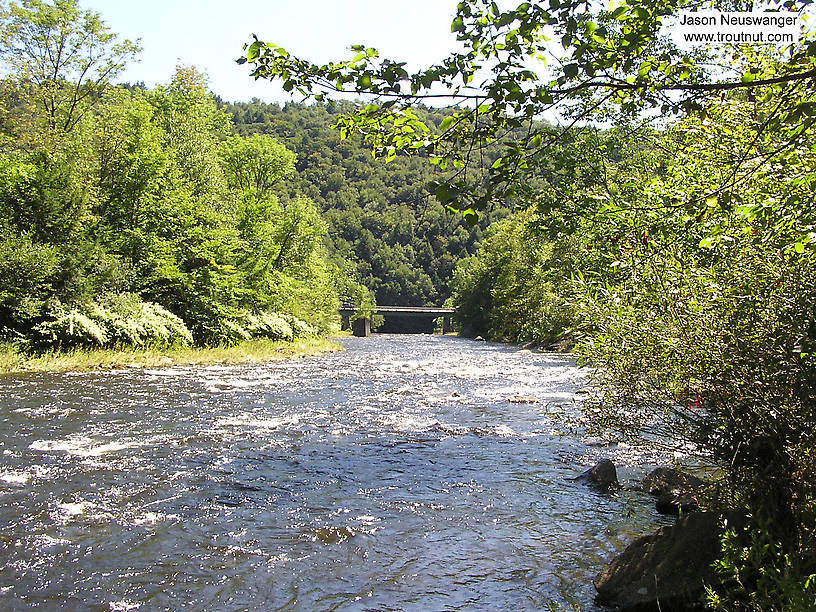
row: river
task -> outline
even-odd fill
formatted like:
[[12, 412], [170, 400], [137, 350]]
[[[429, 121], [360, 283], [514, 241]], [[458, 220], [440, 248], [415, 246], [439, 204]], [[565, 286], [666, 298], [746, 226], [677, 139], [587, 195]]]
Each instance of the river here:
[[[572, 426], [586, 383], [585, 374], [568, 356], [533, 353], [504, 345], [429, 335], [379, 335], [344, 339], [345, 352], [261, 365], [8, 376], [0, 379], [0, 609], [11, 610], [540, 610], [552, 603], [594, 611], [592, 577], [632, 539], [660, 525], [650, 500], [633, 491], [602, 494], [570, 479], [607, 455], [618, 463], [620, 480], [632, 480], [664, 458], [623, 445], [601, 446]], [[507, 401], [518, 395], [537, 398], [534, 404]]]

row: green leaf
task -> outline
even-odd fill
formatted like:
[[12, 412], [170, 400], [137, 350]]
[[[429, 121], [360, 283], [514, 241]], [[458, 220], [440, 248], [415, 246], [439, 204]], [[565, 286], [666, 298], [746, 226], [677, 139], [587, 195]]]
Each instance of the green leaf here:
[[629, 9], [625, 6], [620, 6], [613, 11], [610, 15], [611, 18], [617, 20], [626, 20], [625, 14], [626, 15]]
[[444, 205], [449, 205], [456, 202], [460, 194], [457, 189], [445, 183], [440, 183], [435, 190], [435, 197]]
[[574, 78], [579, 72], [579, 65], [575, 63], [571, 63], [564, 66], [564, 75], [568, 78]]
[[259, 58], [260, 54], [260, 49], [262, 45], [261, 41], [256, 40], [248, 47], [246, 59], [250, 62], [254, 62]]

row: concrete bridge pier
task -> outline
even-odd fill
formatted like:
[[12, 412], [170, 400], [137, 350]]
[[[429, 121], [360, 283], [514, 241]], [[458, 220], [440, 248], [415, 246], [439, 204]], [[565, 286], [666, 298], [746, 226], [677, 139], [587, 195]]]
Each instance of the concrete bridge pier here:
[[352, 324], [352, 332], [355, 337], [367, 337], [371, 335], [370, 319], [366, 318], [359, 318], [354, 320]]
[[451, 316], [443, 316], [442, 333], [443, 335], [454, 331], [452, 324]]

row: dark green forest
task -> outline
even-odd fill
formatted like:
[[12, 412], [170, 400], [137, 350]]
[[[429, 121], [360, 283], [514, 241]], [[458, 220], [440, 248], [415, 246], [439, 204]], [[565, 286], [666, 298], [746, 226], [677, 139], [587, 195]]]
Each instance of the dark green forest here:
[[[171, 82], [153, 89], [109, 82], [138, 52], [137, 44], [118, 40], [99, 17], [68, 2], [53, 5], [34, 3], [12, 7], [3, 25], [7, 75], [0, 91], [0, 187], [3, 252], [0, 261], [0, 328], [4, 339], [23, 351], [80, 346], [136, 346], [179, 343], [230, 344], [253, 337], [283, 339], [335, 330], [340, 299], [369, 312], [373, 303], [441, 305], [450, 295], [450, 281], [457, 261], [474, 253], [481, 235], [433, 198], [428, 186], [441, 172], [419, 157], [401, 155], [388, 164], [373, 157], [360, 141], [342, 140], [332, 126], [342, 109], [330, 104], [225, 103], [209, 92], [205, 77], [193, 67], [178, 67]], [[57, 25], [65, 29], [62, 44], [73, 45], [72, 61], [42, 65], [37, 58], [48, 54], [58, 42], [45, 35]], [[90, 34], [105, 43], [102, 55], [85, 42]], [[447, 115], [425, 109], [424, 116], [437, 125]]]
[[178, 67], [171, 82], [152, 89], [111, 85], [110, 81], [139, 50], [134, 43], [119, 40], [94, 13], [80, 10], [74, 2], [34, 3], [13, 5], [2, 21], [5, 76], [0, 91], [0, 334], [20, 352], [51, 348], [166, 345], [180, 344], [221, 345], [258, 337], [282, 340], [327, 333], [335, 328], [340, 297], [353, 300], [362, 308], [370, 307], [371, 299], [352, 267], [327, 249], [327, 225], [317, 204], [297, 188], [296, 155], [273, 137], [262, 134], [235, 136], [231, 116], [217, 105], [203, 76], [194, 68]]
[[[472, 228], [458, 215], [452, 215], [435, 197], [428, 185], [446, 175], [421, 156], [399, 155], [389, 162], [372, 157], [370, 150], [358, 139], [341, 140], [339, 132], [331, 128], [341, 114], [350, 109], [351, 103], [286, 104], [282, 106], [254, 101], [222, 105], [232, 118], [235, 132], [240, 135], [264, 134], [272, 136], [295, 153], [297, 176], [283, 187], [288, 195], [301, 192], [317, 204], [328, 227], [328, 249], [337, 261], [350, 261], [363, 284], [375, 293], [377, 303], [400, 305], [442, 305], [450, 295], [450, 283], [454, 267], [459, 260], [473, 254], [487, 224], [492, 220], [507, 214], [507, 208], [499, 205]], [[417, 113], [431, 129], [436, 129], [451, 112], [424, 108]]]

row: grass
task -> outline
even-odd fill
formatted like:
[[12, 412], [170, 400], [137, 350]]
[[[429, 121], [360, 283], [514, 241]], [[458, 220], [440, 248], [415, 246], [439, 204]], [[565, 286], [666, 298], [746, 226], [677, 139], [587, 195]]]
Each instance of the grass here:
[[0, 346], [0, 373], [29, 372], [58, 372], [102, 369], [168, 367], [174, 366], [257, 363], [302, 357], [341, 350], [341, 346], [336, 342], [323, 338], [309, 338], [288, 342], [273, 341], [265, 339], [254, 339], [229, 347], [177, 347], [155, 348], [87, 349], [75, 349], [67, 351], [53, 351], [32, 355], [22, 354], [9, 345]]

